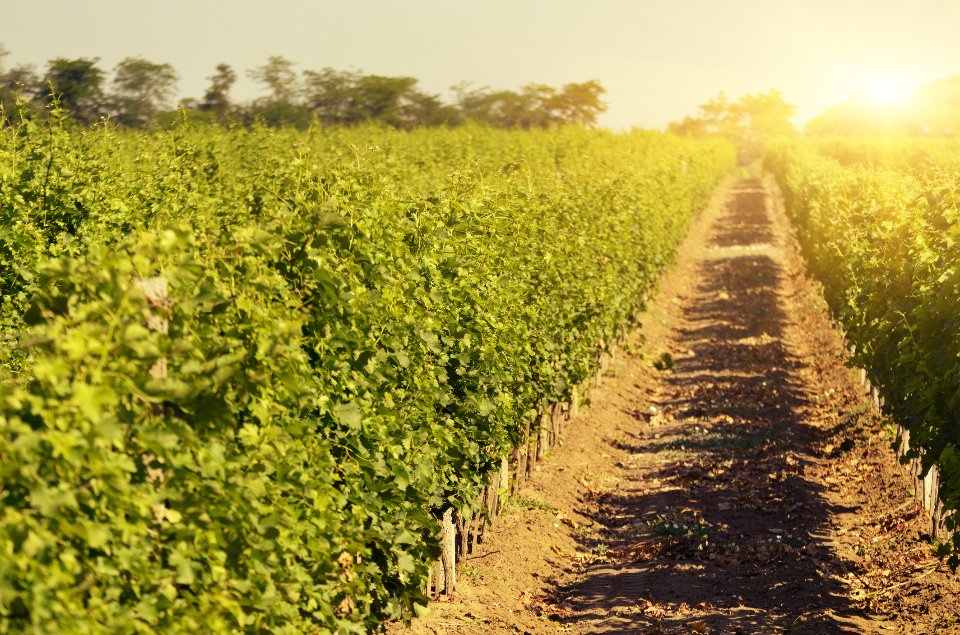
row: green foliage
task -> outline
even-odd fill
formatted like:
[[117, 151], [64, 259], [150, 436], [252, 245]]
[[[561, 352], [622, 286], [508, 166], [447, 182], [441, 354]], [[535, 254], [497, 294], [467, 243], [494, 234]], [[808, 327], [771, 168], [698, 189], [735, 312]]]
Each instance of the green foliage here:
[[[939, 172], [932, 166], [906, 174], [915, 143], [902, 143], [900, 168], [895, 170], [890, 147], [879, 142], [873, 151], [866, 151], [864, 141], [855, 145], [821, 144], [819, 153], [810, 143], [783, 145], [768, 153], [768, 163], [780, 182], [812, 269], [823, 283], [828, 302], [855, 351], [853, 361], [863, 368], [884, 397], [884, 409], [909, 432], [913, 456], [919, 456], [924, 471], [937, 464], [941, 472], [940, 496], [946, 510], [960, 510], [960, 464], [957, 459], [960, 406], [960, 283], [960, 219], [957, 202], [960, 195], [955, 174]], [[954, 534], [951, 564], [960, 564], [960, 537]], [[946, 517], [951, 529], [956, 529], [956, 515]], [[825, 155], [844, 157], [846, 167]], [[875, 157], [884, 157], [885, 167], [874, 162]]]
[[449, 505], [465, 506], [545, 405], [565, 398], [595, 370], [599, 350], [630, 320], [684, 233], [689, 219], [734, 160], [725, 142], [695, 142], [655, 133], [613, 134], [576, 129], [517, 134], [481, 128], [403, 133], [373, 127], [295, 132], [182, 126], [165, 133], [73, 131], [54, 120], [42, 128], [29, 121], [0, 131], [0, 334], [5, 343], [0, 378], [0, 632], [370, 632], [388, 618], [409, 618], [423, 605], [427, 563], [438, 556], [438, 515]]

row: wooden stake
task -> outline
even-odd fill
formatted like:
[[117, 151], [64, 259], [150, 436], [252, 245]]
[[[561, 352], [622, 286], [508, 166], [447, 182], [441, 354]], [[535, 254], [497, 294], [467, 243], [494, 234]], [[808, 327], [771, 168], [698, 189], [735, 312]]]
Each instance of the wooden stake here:
[[535, 454], [531, 452], [531, 446], [530, 423], [528, 419], [526, 423], [525, 440], [526, 451], [525, 454], [525, 466], [527, 478], [532, 478], [535, 460], [536, 460]]
[[[499, 490], [504, 493], [511, 492], [511, 484], [508, 458], [505, 455], [501, 460], [500, 473]], [[502, 498], [498, 498], [498, 514], [502, 510], [503, 502]]]
[[456, 585], [456, 555], [455, 548], [456, 530], [453, 521], [453, 515], [454, 509], [451, 507], [446, 509], [443, 515], [441, 523], [441, 542], [442, 554], [441, 559], [444, 576], [444, 593], [449, 596], [454, 593]]
[[520, 457], [522, 456], [519, 448], [515, 448], [512, 452], [512, 461], [514, 468], [514, 477], [510, 483], [509, 483], [511, 495], [515, 495], [519, 487], [522, 477], [524, 471], [521, 465]]

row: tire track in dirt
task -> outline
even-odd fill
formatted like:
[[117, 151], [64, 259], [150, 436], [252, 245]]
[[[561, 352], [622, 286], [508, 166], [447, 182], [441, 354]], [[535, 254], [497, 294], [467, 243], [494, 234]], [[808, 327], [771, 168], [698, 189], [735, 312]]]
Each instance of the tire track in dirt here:
[[845, 360], [841, 340], [826, 314], [821, 292], [806, 276], [779, 200], [762, 179], [744, 179], [721, 189], [693, 226], [637, 331], [625, 343], [604, 384], [592, 391], [586, 412], [569, 425], [564, 447], [547, 461], [500, 518], [489, 539], [466, 562], [457, 597], [433, 604], [431, 616], [402, 631], [429, 634], [552, 633], [750, 634], [956, 633], [960, 586], [932, 557], [906, 478], [889, 449], [888, 432], [878, 423]]

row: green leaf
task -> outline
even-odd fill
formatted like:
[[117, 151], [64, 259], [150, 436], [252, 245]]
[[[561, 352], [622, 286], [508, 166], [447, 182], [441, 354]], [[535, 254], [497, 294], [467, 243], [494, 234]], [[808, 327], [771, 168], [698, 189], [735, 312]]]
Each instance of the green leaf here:
[[334, 405], [334, 413], [338, 422], [352, 429], [359, 429], [362, 422], [362, 414], [360, 408], [356, 403], [350, 402]]

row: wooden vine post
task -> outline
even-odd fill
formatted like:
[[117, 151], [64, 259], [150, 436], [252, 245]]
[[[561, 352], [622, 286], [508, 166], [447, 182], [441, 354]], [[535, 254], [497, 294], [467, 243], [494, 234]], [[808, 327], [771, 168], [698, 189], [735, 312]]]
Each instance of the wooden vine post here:
[[438, 569], [438, 582], [437, 587], [438, 593], [441, 591], [448, 596], [454, 594], [456, 583], [456, 530], [453, 520], [454, 509], [450, 507], [445, 510], [441, 520], [441, 565]]

